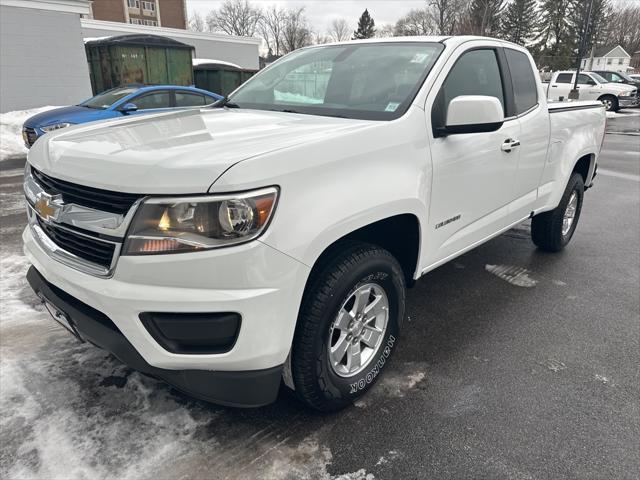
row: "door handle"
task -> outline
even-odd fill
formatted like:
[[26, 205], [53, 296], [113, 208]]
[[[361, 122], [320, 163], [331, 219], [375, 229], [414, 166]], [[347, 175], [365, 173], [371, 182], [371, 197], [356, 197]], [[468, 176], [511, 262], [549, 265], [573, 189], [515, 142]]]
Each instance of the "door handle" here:
[[520, 146], [520, 142], [518, 140], [514, 139], [506, 139], [502, 145], [501, 150], [507, 153], [509, 153], [515, 148], [519, 146]]
[[559, 86], [555, 85], [550, 86], [553, 88], [557, 88]]

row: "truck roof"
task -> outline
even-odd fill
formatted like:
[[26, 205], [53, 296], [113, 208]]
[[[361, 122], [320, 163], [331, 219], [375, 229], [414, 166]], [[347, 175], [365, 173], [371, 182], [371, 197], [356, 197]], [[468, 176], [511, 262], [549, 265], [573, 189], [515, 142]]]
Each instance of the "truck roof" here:
[[[350, 40], [338, 42], [332, 42], [324, 45], [343, 45], [369, 43], [387, 43], [410, 42], [437, 42], [455, 46], [470, 41], [475, 40], [498, 41], [502, 43], [510, 44], [519, 48], [522, 48], [522, 46], [501, 39], [483, 36], [462, 35], [460, 36], [406, 36], [379, 38], [374, 38], [359, 40]], [[323, 45], [315, 45], [307, 48], [312, 48]]]

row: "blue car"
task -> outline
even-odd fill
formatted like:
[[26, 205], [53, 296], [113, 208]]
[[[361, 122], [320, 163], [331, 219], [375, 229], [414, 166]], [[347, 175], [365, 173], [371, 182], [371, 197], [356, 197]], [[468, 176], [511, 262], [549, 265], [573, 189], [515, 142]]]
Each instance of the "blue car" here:
[[211, 92], [193, 87], [186, 87], [167, 85], [146, 86], [142, 85], [128, 85], [111, 89], [101, 93], [77, 105], [54, 109], [41, 113], [29, 118], [23, 125], [22, 133], [25, 144], [28, 148], [41, 136], [50, 131], [78, 124], [120, 117], [124, 116], [159, 112], [168, 110], [190, 108], [209, 105], [224, 97]]

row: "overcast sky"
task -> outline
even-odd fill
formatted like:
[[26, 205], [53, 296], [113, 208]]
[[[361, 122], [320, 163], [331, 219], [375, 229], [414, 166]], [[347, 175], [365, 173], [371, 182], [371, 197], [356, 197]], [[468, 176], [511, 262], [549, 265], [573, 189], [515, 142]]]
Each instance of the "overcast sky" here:
[[[313, 29], [325, 33], [328, 29], [332, 20], [336, 18], [343, 18], [348, 21], [352, 29], [356, 29], [357, 21], [366, 7], [372, 16], [377, 26], [389, 23], [394, 24], [403, 14], [414, 8], [422, 8], [427, 4], [426, 0], [309, 0], [305, 1], [293, 0], [251, 0], [253, 4], [265, 6], [275, 4], [285, 7], [292, 8], [305, 7], [306, 14]], [[187, 0], [187, 7], [189, 14], [196, 11], [204, 16], [213, 9], [219, 7], [223, 0]]]

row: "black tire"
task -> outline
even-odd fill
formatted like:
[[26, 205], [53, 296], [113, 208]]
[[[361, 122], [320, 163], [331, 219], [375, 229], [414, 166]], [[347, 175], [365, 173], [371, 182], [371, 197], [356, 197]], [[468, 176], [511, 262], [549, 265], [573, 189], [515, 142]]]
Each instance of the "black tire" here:
[[[559, 204], [554, 210], [539, 214], [533, 217], [531, 227], [531, 233], [534, 244], [543, 250], [554, 252], [561, 251], [570, 241], [574, 233], [578, 223], [582, 206], [584, 194], [584, 181], [582, 176], [578, 173], [574, 173], [571, 177]], [[571, 198], [574, 191], [577, 196], [577, 203], [572, 224], [567, 232], [563, 234], [563, 219]]]
[[[372, 386], [383, 369], [396, 345], [400, 326], [404, 315], [406, 286], [403, 271], [397, 260], [387, 251], [379, 247], [363, 243], [353, 243], [334, 250], [315, 271], [305, 292], [294, 337], [291, 356], [291, 371], [297, 397], [310, 407], [322, 411], [336, 411], [349, 405]], [[330, 363], [328, 350], [335, 319], [343, 305], [358, 286], [371, 283], [384, 289], [388, 300], [388, 311], [386, 331], [378, 347], [371, 354], [371, 359], [363, 370], [350, 377], [339, 376]]]
[[598, 99], [605, 105], [606, 111], [610, 111], [617, 112], [619, 109], [619, 105], [618, 100], [615, 96], [611, 95], [604, 95]]

